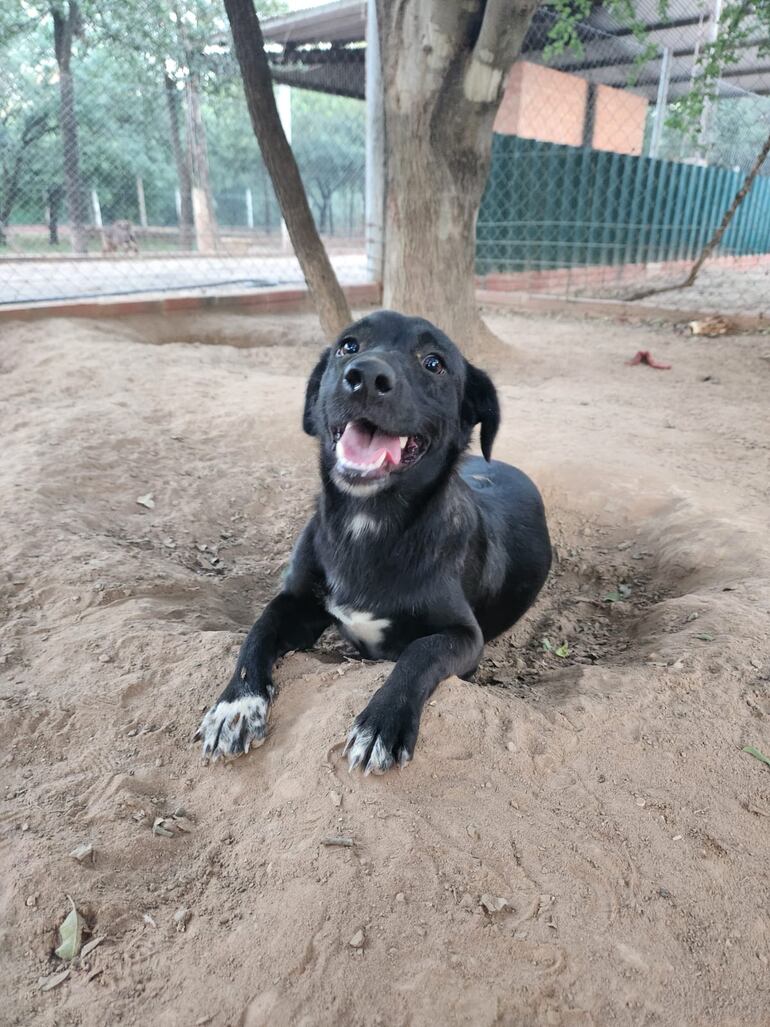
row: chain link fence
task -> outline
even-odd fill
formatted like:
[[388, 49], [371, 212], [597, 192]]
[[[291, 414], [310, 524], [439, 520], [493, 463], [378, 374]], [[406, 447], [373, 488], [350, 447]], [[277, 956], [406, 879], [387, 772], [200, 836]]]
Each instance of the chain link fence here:
[[[139, 2], [94, 6], [60, 3], [65, 26], [57, 26], [48, 5], [19, 5], [14, 17], [0, 14], [0, 278], [0, 303], [11, 304], [147, 294], [245, 292], [252, 288], [303, 283], [251, 125], [221, 3], [214, 0]], [[286, 132], [291, 137], [315, 219], [343, 284], [366, 281], [364, 248], [365, 115], [357, 68], [350, 66], [348, 96], [278, 85], [275, 92]]]
[[[250, 123], [220, 0], [127, 0], [123, 3], [18, 2], [0, 12], [0, 304], [188, 292], [219, 294], [303, 282]], [[700, 73], [699, 57], [719, 33], [719, 0], [670, 0], [663, 17], [658, 0], [632, 4], [645, 29], [639, 34], [596, 4], [576, 29], [578, 45], [553, 52], [557, 8], [540, 7], [509, 80], [495, 125], [492, 167], [477, 226], [477, 272], [484, 287], [571, 296], [627, 297], [641, 290], [679, 283], [716, 230], [770, 132], [770, 58], [761, 23], [721, 74], [695, 123], [684, 115], [683, 101]], [[321, 233], [343, 284], [365, 281], [365, 2], [341, 1], [287, 17], [278, 4], [260, 4], [282, 114]], [[665, 306], [770, 314], [770, 164], [768, 159], [693, 287], [665, 293]]]

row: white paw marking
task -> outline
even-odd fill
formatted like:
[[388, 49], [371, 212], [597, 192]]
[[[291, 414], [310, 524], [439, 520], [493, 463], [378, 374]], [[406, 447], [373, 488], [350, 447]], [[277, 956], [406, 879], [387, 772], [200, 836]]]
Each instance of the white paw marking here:
[[[348, 735], [344, 752], [347, 756], [349, 765], [349, 773], [361, 765], [365, 776], [372, 774], [381, 775], [396, 763], [402, 768], [411, 759], [411, 755], [405, 747], [401, 749], [396, 760], [378, 735], [372, 746], [373, 732], [369, 729], [360, 729], [354, 726]], [[371, 752], [368, 761], [364, 762], [371, 746]]]
[[349, 607], [341, 607], [331, 603], [327, 603], [327, 609], [331, 616], [344, 625], [351, 634], [369, 646], [376, 647], [382, 642], [385, 632], [390, 625], [390, 620], [386, 618], [376, 619], [373, 613], [353, 610]]
[[348, 527], [349, 532], [354, 538], [358, 538], [367, 533], [375, 533], [379, 531], [379, 524], [369, 515], [365, 513], [358, 513], [353, 516]]
[[221, 757], [232, 757], [247, 753], [250, 748], [262, 745], [266, 738], [269, 703], [263, 696], [247, 696], [236, 700], [216, 703], [204, 716], [196, 736], [203, 742], [203, 757], [214, 762]]
[[358, 731], [355, 727], [348, 734], [346, 746], [344, 751], [348, 758], [349, 768], [350, 772], [363, 762], [364, 759], [372, 740], [372, 732], [366, 729]]

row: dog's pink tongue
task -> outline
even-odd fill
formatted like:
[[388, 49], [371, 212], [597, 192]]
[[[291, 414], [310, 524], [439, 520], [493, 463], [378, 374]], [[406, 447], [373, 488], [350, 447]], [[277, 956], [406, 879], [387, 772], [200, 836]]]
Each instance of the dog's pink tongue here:
[[339, 442], [343, 458], [349, 462], [362, 467], [376, 465], [384, 452], [392, 464], [396, 465], [400, 463], [401, 455], [401, 444], [398, 436], [391, 436], [378, 431], [372, 433], [354, 422], [348, 422]]

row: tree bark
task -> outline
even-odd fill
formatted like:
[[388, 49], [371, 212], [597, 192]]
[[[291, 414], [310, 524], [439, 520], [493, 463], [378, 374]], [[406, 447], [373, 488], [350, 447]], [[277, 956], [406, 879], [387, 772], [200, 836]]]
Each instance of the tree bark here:
[[468, 351], [478, 350], [491, 336], [481, 320], [475, 297], [475, 238], [476, 220], [490, 165], [493, 124], [502, 97], [507, 73], [518, 54], [539, 0], [469, 0], [465, 4], [440, 0], [376, 0], [382, 58], [387, 162], [383, 285], [384, 305], [434, 321]]
[[63, 150], [63, 160], [65, 187], [70, 224], [71, 248], [75, 254], [87, 253], [87, 207], [80, 173], [78, 135], [74, 85], [70, 67], [73, 38], [81, 33], [81, 18], [78, 4], [73, 0], [69, 1], [66, 15], [61, 6], [55, 5], [51, 7], [54, 29], [54, 46], [59, 75], [59, 91], [60, 95], [59, 118]]
[[186, 251], [192, 249], [193, 221], [192, 192], [190, 170], [185, 149], [182, 142], [179, 112], [179, 94], [174, 80], [166, 75], [164, 81], [170, 128], [170, 134], [180, 196], [180, 247]]
[[334, 272], [317, 230], [294, 156], [281, 124], [272, 87], [272, 78], [265, 53], [262, 33], [252, 0], [225, 0], [225, 6], [233, 37], [236, 55], [240, 66], [249, 113], [263, 159], [271, 178], [293, 247], [317, 310], [323, 331], [329, 338], [337, 335], [352, 319], [347, 300]]
[[190, 156], [192, 201], [197, 249], [203, 252], [215, 252], [218, 246], [217, 228], [210, 182], [209, 167], [206, 139], [200, 103], [200, 85], [198, 73], [191, 69], [187, 84], [188, 130], [188, 148]]
[[49, 245], [53, 246], [57, 246], [59, 242], [58, 229], [59, 207], [60, 206], [63, 189], [59, 184], [48, 187], [47, 195], [48, 215]]
[[639, 291], [628, 297], [629, 302], [639, 300], [661, 293], [691, 287], [695, 282], [705, 262], [717, 248], [740, 206], [752, 188], [753, 184], [763, 165], [770, 155], [770, 135], [769, 135], [718, 227], [704, 246], [700, 254], [693, 264], [687, 277], [681, 282], [671, 286], [655, 287]]
[[7, 244], [6, 231], [10, 218], [19, 195], [21, 175], [28, 150], [40, 139], [53, 128], [46, 113], [30, 115], [26, 118], [17, 149], [10, 166], [4, 165], [2, 171], [2, 188], [0, 206], [0, 247]]

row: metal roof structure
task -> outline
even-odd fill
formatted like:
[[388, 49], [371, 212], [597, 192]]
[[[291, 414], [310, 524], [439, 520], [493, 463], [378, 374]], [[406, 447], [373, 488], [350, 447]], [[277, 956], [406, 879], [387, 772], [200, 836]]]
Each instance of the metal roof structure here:
[[[593, 83], [625, 88], [654, 102], [662, 76], [667, 78], [669, 102], [685, 94], [689, 90], [697, 54], [715, 34], [720, 0], [669, 0], [667, 19], [661, 19], [658, 0], [642, 0], [636, 6], [637, 15], [646, 25], [646, 41], [657, 48], [658, 55], [639, 64], [643, 48], [631, 29], [619, 23], [601, 4], [595, 5], [589, 18], [578, 27], [584, 53], [566, 52], [547, 60], [550, 67], [579, 75]], [[271, 65], [275, 81], [338, 95], [365, 98], [365, 54], [366, 0], [338, 0], [332, 3], [265, 20], [262, 24], [264, 37], [270, 46]], [[770, 95], [770, 55], [761, 55], [759, 47], [767, 41], [759, 29], [735, 62], [723, 70], [719, 90], [721, 96]], [[545, 5], [537, 11], [522, 48], [522, 59], [545, 64], [543, 53], [556, 12]]]

